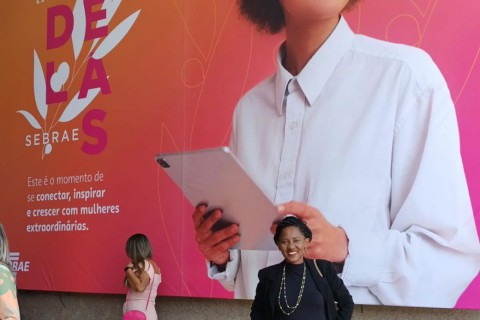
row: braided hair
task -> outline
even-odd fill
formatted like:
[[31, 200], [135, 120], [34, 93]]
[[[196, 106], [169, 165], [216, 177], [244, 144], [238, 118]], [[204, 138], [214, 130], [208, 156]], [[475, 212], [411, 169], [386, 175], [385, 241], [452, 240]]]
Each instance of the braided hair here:
[[287, 216], [277, 225], [276, 230], [274, 236], [274, 241], [278, 246], [279, 239], [282, 232], [285, 228], [290, 227], [297, 227], [304, 236], [306, 239], [310, 239], [311, 242], [312, 238], [312, 232], [305, 222], [294, 216]]

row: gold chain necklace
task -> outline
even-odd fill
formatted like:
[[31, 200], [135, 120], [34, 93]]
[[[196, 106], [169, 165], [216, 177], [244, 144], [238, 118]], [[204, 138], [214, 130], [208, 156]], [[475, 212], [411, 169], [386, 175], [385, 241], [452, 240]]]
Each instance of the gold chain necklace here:
[[[304, 289], [306, 277], [306, 266], [304, 261], [303, 263], [304, 267], [301, 285], [299, 293], [296, 304], [292, 307], [290, 307], [287, 300], [286, 287], [286, 275], [285, 268], [286, 262], [283, 267], [283, 272], [282, 276], [281, 285], [278, 297], [278, 304], [281, 311], [286, 315], [291, 315], [296, 309], [299, 305], [301, 301]], [[281, 301], [282, 291], [283, 289], [283, 295], [285, 302], [286, 309], [290, 311], [285, 311], [282, 306]]]

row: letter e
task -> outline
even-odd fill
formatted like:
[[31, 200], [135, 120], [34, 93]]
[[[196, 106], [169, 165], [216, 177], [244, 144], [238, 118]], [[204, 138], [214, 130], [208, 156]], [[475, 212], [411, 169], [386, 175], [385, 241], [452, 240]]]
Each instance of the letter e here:
[[[92, 23], [106, 18], [106, 11], [107, 10], [103, 9], [96, 11], [91, 10], [95, 4], [100, 4], [104, 2], [104, 0], [84, 0], [85, 11], [86, 19], [86, 24], [85, 41], [90, 40], [108, 35], [108, 26], [103, 26], [95, 28], [92, 28]], [[110, 1], [112, 0], [107, 0]]]

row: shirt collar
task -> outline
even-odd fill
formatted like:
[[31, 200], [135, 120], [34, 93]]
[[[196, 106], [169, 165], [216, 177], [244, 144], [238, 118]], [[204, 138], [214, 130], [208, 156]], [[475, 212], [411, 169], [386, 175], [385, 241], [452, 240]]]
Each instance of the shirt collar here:
[[338, 24], [332, 33], [325, 42], [312, 57], [299, 74], [295, 77], [282, 66], [283, 52], [283, 44], [277, 54], [277, 60], [278, 68], [275, 80], [275, 100], [276, 106], [280, 115], [283, 113], [282, 108], [285, 90], [290, 80], [296, 79], [310, 106], [312, 106], [318, 98], [326, 82], [346, 51], [352, 46], [354, 34], [342, 15]]

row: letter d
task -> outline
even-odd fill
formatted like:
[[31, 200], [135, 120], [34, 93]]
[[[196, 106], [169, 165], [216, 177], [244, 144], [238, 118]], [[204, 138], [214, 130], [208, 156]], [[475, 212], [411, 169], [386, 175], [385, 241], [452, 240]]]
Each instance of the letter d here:
[[[74, 18], [71, 9], [66, 5], [58, 5], [47, 9], [47, 50], [57, 48], [61, 46], [66, 43], [71, 36], [73, 29]], [[56, 17], [63, 17], [65, 22], [65, 29], [62, 31], [64, 32], [57, 37], [55, 35]]]

